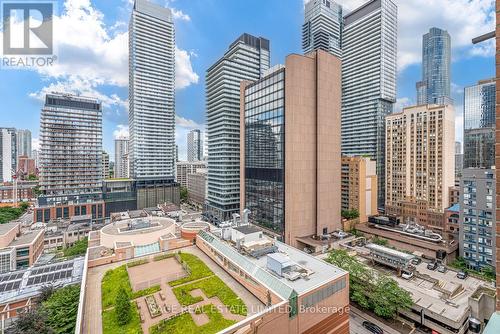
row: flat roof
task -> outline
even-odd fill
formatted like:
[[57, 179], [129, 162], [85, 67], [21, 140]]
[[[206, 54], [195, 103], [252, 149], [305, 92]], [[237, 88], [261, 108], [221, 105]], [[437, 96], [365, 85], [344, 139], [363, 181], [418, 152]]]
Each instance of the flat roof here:
[[294, 292], [300, 295], [347, 274], [347, 272], [324, 261], [278, 241], [273, 242], [278, 249], [277, 253], [289, 258], [298, 265], [311, 272], [307, 279], [302, 278], [292, 281], [278, 276], [271, 271], [267, 269], [267, 256], [263, 256], [256, 258], [240, 254], [231, 244], [220, 239], [216, 236], [206, 231], [201, 231], [197, 234], [206, 241], [213, 247], [241, 267], [255, 279], [285, 299], [288, 299]]
[[44, 230], [40, 229], [41, 230], [37, 230], [31, 231], [27, 233], [22, 234], [17, 238], [10, 243], [9, 246], [17, 246], [31, 244], [39, 235], [44, 233]]
[[500, 312], [496, 312], [494, 313], [493, 313], [489, 320], [487, 325], [483, 333], [484, 334], [496, 334], [500, 333]]
[[[130, 235], [145, 234], [168, 228], [175, 224], [175, 222], [173, 219], [162, 217], [144, 217], [128, 219], [117, 221], [106, 225], [101, 229], [101, 233], [112, 235]], [[134, 222], [141, 223], [139, 222], [143, 221], [154, 224], [156, 224], [148, 227], [132, 229], [129, 230], [125, 229], [129, 223]]]
[[371, 250], [388, 254], [397, 257], [408, 260], [410, 260], [416, 256], [403, 252], [387, 247], [384, 246], [371, 243], [372, 244], [367, 244], [365, 247]]
[[246, 234], [250, 234], [263, 232], [258, 228], [250, 225], [243, 225], [245, 226], [234, 227], [233, 229], [241, 233]]
[[8, 223], [0, 224], [0, 234], [2, 234], [2, 235], [7, 233], [10, 231], [18, 225], [19, 225], [19, 222], [10, 222]]

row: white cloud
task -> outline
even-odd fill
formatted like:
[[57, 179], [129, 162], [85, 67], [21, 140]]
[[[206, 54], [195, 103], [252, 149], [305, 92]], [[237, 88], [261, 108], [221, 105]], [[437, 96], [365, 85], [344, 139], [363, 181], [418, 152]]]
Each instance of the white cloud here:
[[180, 10], [174, 9], [176, 8], [171, 8], [173, 18], [185, 21], [189, 21], [191, 20], [190, 16], [184, 13]]
[[463, 125], [464, 121], [463, 116], [463, 105], [459, 105], [454, 107], [455, 111], [455, 141], [459, 141], [463, 143], [463, 133], [464, 129]]
[[115, 139], [124, 139], [129, 138], [129, 129], [128, 125], [121, 125], [121, 124], [117, 126], [116, 130], [114, 130], [113, 135]]
[[115, 94], [107, 95], [100, 92], [97, 89], [99, 85], [94, 80], [82, 78], [81, 77], [72, 75], [64, 79], [52, 83], [36, 92], [31, 92], [29, 96], [43, 102], [45, 94], [55, 92], [66, 93], [97, 98], [101, 101], [105, 110], [106, 111], [113, 108], [113, 107], [127, 109], [128, 107], [128, 102]]
[[32, 138], [32, 150], [40, 150], [40, 142], [39, 138]]
[[180, 49], [176, 47], [176, 53], [175, 57], [176, 65], [176, 89], [182, 89], [194, 84], [198, 84], [199, 76], [193, 70], [191, 62], [191, 57], [195, 57], [197, 55]]

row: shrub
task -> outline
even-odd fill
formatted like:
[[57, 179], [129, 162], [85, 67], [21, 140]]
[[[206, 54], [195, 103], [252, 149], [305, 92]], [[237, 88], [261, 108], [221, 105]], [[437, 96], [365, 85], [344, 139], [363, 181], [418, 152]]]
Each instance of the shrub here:
[[124, 287], [120, 287], [116, 299], [115, 306], [115, 310], [117, 322], [120, 326], [126, 325], [131, 319], [131, 306], [128, 294]]

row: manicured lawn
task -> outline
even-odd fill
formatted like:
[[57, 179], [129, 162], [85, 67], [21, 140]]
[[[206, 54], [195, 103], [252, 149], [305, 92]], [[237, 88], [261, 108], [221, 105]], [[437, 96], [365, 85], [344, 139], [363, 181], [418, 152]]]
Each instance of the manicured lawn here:
[[181, 279], [169, 282], [169, 286], [175, 286], [213, 275], [213, 272], [208, 268], [204, 262], [194, 255], [186, 253], [179, 253], [181, 260], [187, 264], [191, 272], [189, 276]]
[[173, 288], [173, 291], [177, 299], [181, 305], [186, 306], [194, 304], [202, 300], [201, 297], [193, 297], [189, 292], [196, 289], [201, 289], [208, 298], [218, 297], [223, 304], [227, 306], [231, 313], [235, 314], [246, 315], [247, 311], [246, 307], [242, 300], [219, 278], [216, 275], [196, 282]]
[[116, 298], [117, 293], [120, 287], [123, 286], [129, 295], [132, 296], [132, 291], [127, 270], [126, 269], [126, 264], [121, 266], [107, 271], [104, 276], [102, 280], [101, 292], [102, 300], [102, 306], [103, 310], [104, 310], [112, 306], [114, 306]]
[[102, 318], [103, 334], [141, 334], [143, 333], [137, 308], [135, 303], [132, 303], [132, 316], [130, 321], [127, 325], [123, 326], [118, 325], [115, 311], [113, 310], [104, 311], [102, 314]]
[[162, 321], [157, 325], [153, 326], [149, 329], [150, 334], [214, 334], [236, 323], [235, 321], [225, 319], [217, 310], [217, 308], [212, 305], [205, 305], [202, 310], [208, 317], [210, 321], [206, 324], [198, 327], [193, 320], [190, 314], [186, 313], [172, 319], [166, 321]]

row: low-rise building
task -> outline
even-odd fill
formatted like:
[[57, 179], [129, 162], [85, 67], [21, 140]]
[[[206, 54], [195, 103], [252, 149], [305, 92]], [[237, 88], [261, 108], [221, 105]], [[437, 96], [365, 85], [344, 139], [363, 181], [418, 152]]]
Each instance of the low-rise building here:
[[190, 161], [192, 162], [185, 161], [181, 161], [176, 163], [176, 181], [183, 187], [188, 187], [188, 175], [196, 172], [201, 169], [206, 170], [207, 166], [206, 162], [200, 161]]
[[447, 240], [453, 240], [458, 243], [459, 241], [459, 232], [460, 228], [459, 219], [460, 207], [458, 203], [446, 209], [444, 213], [444, 235]]
[[207, 188], [207, 169], [198, 169], [197, 172], [188, 174], [187, 177], [187, 187], [189, 198], [189, 200], [198, 204], [202, 205], [205, 203]]
[[[17, 190], [17, 201], [33, 201], [36, 197], [35, 190], [38, 185], [38, 181], [19, 181], [16, 186]], [[15, 199], [14, 198], [14, 185], [11, 183], [5, 183], [0, 186], [0, 202], [7, 203], [13, 203]]]
[[90, 214], [85, 216], [75, 216], [68, 220], [50, 223], [45, 225], [44, 246], [44, 250], [60, 249], [72, 246], [77, 241], [87, 237], [93, 227], [92, 224], [92, 218]]
[[344, 157], [342, 159], [342, 180], [341, 184], [342, 200], [341, 210], [357, 210], [359, 214], [359, 222], [368, 222], [368, 216], [377, 215], [377, 186], [376, 161], [362, 157]]
[[22, 155], [23, 156], [18, 156], [18, 162], [17, 166], [18, 170], [17, 171], [18, 175], [22, 180], [26, 180], [30, 175], [36, 175], [37, 173], [36, 164], [35, 159], [29, 158], [28, 156]]
[[20, 269], [31, 266], [36, 262], [43, 251], [43, 242], [44, 230], [42, 229], [21, 233], [21, 223], [17, 222], [9, 222], [11, 223], [0, 224], [0, 273], [8, 272], [13, 270]]

